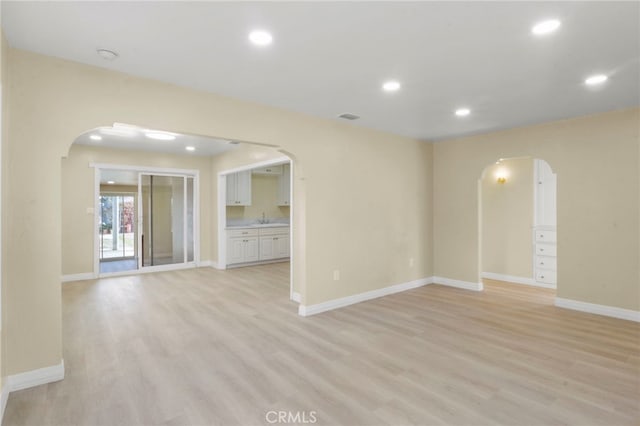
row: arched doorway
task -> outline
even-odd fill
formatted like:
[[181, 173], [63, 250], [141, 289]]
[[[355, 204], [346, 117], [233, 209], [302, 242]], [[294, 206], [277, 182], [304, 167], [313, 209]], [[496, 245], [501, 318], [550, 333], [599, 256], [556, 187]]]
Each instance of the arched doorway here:
[[482, 278], [555, 289], [557, 285], [557, 254], [556, 201], [556, 176], [546, 161], [529, 157], [500, 158], [485, 168], [478, 183], [479, 197], [479, 262]]
[[[124, 141], [116, 138], [111, 150], [100, 154], [97, 150], [110, 148], [105, 142], [108, 138], [99, 129], [112, 130], [116, 127], [129, 131], [142, 128], [130, 125], [96, 128], [81, 135], [83, 142], [72, 146], [62, 168], [63, 225], [62, 264], [63, 282], [95, 278], [102, 275], [99, 264], [101, 250], [102, 224], [97, 219], [101, 209], [101, 187], [119, 187], [115, 177], [110, 185], [107, 176], [122, 176], [117, 174], [99, 173], [106, 170], [117, 170], [136, 174], [133, 184], [142, 211], [135, 215], [138, 221], [134, 228], [141, 230], [133, 239], [133, 249], [139, 252], [138, 260], [143, 266], [122, 273], [129, 274], [152, 269], [159, 270], [189, 267], [224, 265], [224, 248], [218, 252], [218, 234], [218, 220], [216, 214], [219, 206], [216, 193], [219, 171], [286, 163], [288, 199], [285, 204], [287, 226], [293, 229], [292, 213], [294, 204], [292, 193], [293, 183], [293, 155], [277, 150], [275, 146], [189, 135], [191, 144], [173, 149], [169, 144], [180, 140], [184, 134], [154, 130], [176, 136], [176, 141], [162, 140], [167, 152], [144, 151], [132, 140]], [[140, 238], [149, 234], [146, 224], [151, 219], [143, 214], [150, 211], [149, 194], [148, 176], [159, 173], [165, 179], [180, 174], [188, 176], [176, 189], [183, 190], [177, 196], [183, 195], [179, 210], [190, 233], [183, 233], [178, 236], [182, 245], [173, 243], [172, 247], [193, 247], [193, 249], [179, 252], [181, 261], [166, 265], [152, 265], [149, 250], [150, 238]], [[279, 247], [286, 245], [287, 254], [294, 253], [292, 234], [278, 238]], [[175, 238], [175, 222], [172, 216], [165, 225], [172, 230], [164, 242], [170, 245]], [[220, 142], [227, 148], [207, 153], [204, 144]], [[290, 273], [289, 287], [292, 299], [300, 301], [300, 290], [293, 291], [294, 276]], [[175, 197], [171, 197], [171, 202], [165, 203], [165, 210], [173, 210]], [[119, 226], [123, 234], [134, 234], [134, 230]], [[200, 194], [201, 198], [185, 196], [186, 194]], [[123, 237], [122, 245], [126, 247], [125, 235], [117, 234]], [[113, 229], [109, 246], [113, 248]], [[190, 176], [197, 177], [190, 186]], [[87, 166], [97, 170], [95, 174]], [[219, 194], [224, 197], [224, 189]], [[224, 207], [224, 199], [219, 205]], [[86, 231], [93, 228], [93, 233]]]

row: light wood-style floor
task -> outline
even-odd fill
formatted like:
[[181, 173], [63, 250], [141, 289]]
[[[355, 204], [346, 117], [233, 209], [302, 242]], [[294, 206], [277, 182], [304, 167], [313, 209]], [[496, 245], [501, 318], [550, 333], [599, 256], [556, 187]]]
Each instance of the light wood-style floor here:
[[271, 409], [305, 413], [308, 421], [312, 410], [318, 424], [363, 425], [636, 425], [640, 424], [640, 324], [555, 308], [551, 290], [486, 281], [486, 290], [480, 293], [432, 285], [306, 318], [297, 316], [295, 303], [288, 301], [288, 263], [229, 270], [198, 269], [69, 283], [63, 286], [65, 381], [10, 394], [3, 425], [268, 425], [265, 416]]

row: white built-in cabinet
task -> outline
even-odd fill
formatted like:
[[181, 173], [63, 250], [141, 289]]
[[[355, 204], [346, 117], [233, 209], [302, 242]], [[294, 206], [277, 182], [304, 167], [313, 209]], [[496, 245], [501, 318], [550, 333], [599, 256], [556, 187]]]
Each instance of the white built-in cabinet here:
[[557, 283], [557, 241], [556, 218], [556, 190], [557, 180], [548, 163], [537, 158], [534, 162], [534, 193], [535, 207], [533, 236], [534, 242], [534, 280], [539, 284], [546, 286], [555, 287]]
[[252, 197], [251, 186], [251, 171], [243, 171], [241, 172], [233, 173], [226, 176], [226, 206], [250, 206]]
[[259, 260], [259, 233], [257, 229], [240, 229], [228, 231], [227, 246], [227, 263], [230, 264], [250, 262], [255, 262]]
[[278, 206], [290, 206], [290, 202], [291, 196], [290, 192], [291, 182], [290, 164], [283, 164], [282, 167], [282, 172], [278, 178]]
[[284, 260], [290, 257], [290, 246], [289, 227], [245, 228], [227, 230], [227, 265], [231, 265], [247, 263], [252, 263], [264, 261]]
[[260, 260], [270, 260], [274, 259], [287, 258], [290, 256], [289, 249], [289, 228], [264, 228], [260, 230], [260, 255], [259, 253]]

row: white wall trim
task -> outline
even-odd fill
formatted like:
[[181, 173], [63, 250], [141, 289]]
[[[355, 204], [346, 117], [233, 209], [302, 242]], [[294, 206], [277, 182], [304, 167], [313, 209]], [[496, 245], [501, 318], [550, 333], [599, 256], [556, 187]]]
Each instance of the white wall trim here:
[[547, 288], [555, 289], [557, 285], [537, 282], [532, 278], [528, 278], [495, 273], [487, 272], [482, 272], [480, 277], [484, 278], [501, 281], [518, 284]]
[[[274, 158], [253, 163], [244, 165], [218, 172], [218, 176], [226, 175], [243, 171], [251, 170], [256, 168], [260, 168], [276, 164], [288, 163], [292, 162], [292, 159], [286, 156], [279, 156], [281, 157]], [[225, 198], [225, 209], [226, 207], [226, 196]]]
[[448, 278], [433, 276], [433, 283], [448, 286], [467, 290], [478, 291], [483, 291], [483, 282], [477, 282], [479, 283], [457, 280]]
[[8, 383], [4, 382], [2, 386], [0, 404], [0, 425], [2, 422], [3, 418], [6, 407], [7, 404], [10, 391]]
[[7, 379], [9, 390], [11, 392], [29, 388], [49, 383], [59, 381], [64, 379], [65, 372], [64, 365], [64, 360], [61, 360], [60, 364], [29, 371], [9, 376]]
[[156, 167], [142, 166], [118, 164], [106, 163], [100, 163], [90, 162], [88, 167], [95, 168], [104, 169], [123, 170], [140, 172], [145, 173], [152, 173], [174, 175], [174, 174], [183, 175], [189, 175], [194, 176], [199, 175], [199, 169], [190, 169], [170, 168]]
[[585, 302], [575, 300], [556, 297], [555, 300], [555, 306], [562, 308], [611, 317], [626, 320], [637, 322], [640, 322], [640, 311], [633, 310]]
[[204, 261], [197, 262], [197, 267], [212, 267], [212, 261], [210, 260], [202, 260]]
[[97, 275], [91, 272], [87, 272], [89, 273], [84, 273], [72, 274], [64, 275], [60, 278], [62, 283], [77, 281], [89, 280], [96, 279]]
[[298, 313], [301, 316], [308, 316], [331, 310], [336, 309], [365, 301], [377, 298], [427, 285], [433, 282], [432, 277], [428, 277], [404, 283], [394, 285], [370, 291], [328, 301], [313, 305], [300, 305]]
[[293, 293], [292, 291], [291, 300], [298, 303], [302, 302], [301, 301], [301, 297], [300, 293], [294, 291]]

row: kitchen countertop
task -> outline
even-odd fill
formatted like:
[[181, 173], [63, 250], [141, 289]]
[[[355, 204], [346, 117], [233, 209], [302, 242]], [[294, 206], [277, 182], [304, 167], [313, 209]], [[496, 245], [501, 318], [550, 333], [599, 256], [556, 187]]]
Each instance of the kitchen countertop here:
[[237, 229], [258, 228], [262, 228], [283, 227], [290, 227], [290, 224], [284, 223], [267, 223], [265, 224], [256, 224], [242, 225], [238, 225], [226, 226], [225, 229]]

